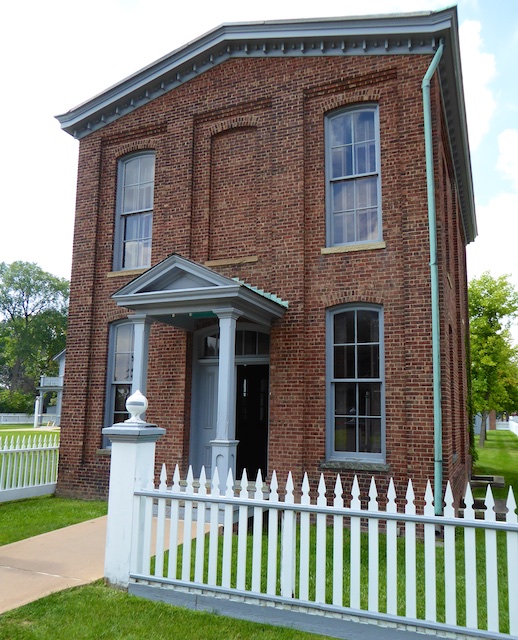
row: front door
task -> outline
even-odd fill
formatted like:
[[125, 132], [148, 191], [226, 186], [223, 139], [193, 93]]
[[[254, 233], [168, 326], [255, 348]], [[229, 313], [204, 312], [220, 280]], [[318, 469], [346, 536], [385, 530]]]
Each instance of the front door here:
[[264, 364], [241, 364], [237, 366], [236, 413], [236, 438], [239, 442], [237, 449], [236, 472], [236, 477], [241, 478], [242, 473], [245, 468], [249, 479], [255, 479], [259, 468], [264, 479], [267, 471], [268, 423], [269, 375], [269, 366]]
[[212, 450], [210, 442], [216, 438], [217, 409], [218, 393], [218, 363], [200, 365], [198, 372], [198, 379], [193, 398], [192, 410], [191, 453], [191, 462], [195, 476], [199, 475], [202, 466], [204, 466], [207, 477], [212, 478]]

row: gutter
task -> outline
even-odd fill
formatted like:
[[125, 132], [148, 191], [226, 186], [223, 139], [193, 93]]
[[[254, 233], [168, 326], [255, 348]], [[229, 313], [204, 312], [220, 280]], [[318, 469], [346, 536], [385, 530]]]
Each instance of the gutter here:
[[440, 336], [439, 287], [437, 256], [437, 245], [435, 191], [433, 149], [430, 89], [431, 79], [438, 66], [444, 52], [444, 40], [441, 39], [440, 44], [422, 82], [424, 125], [427, 183], [430, 254], [431, 301], [432, 313], [432, 342], [433, 376], [434, 418], [434, 503], [436, 515], [442, 515], [442, 483], [443, 477], [441, 375]]

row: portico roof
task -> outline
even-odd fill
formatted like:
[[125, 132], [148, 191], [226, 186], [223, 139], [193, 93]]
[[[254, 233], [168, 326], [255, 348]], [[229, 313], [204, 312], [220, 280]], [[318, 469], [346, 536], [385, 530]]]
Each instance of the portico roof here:
[[242, 318], [265, 325], [270, 325], [274, 319], [281, 317], [288, 307], [288, 303], [271, 293], [265, 292], [246, 283], [229, 278], [177, 254], [173, 254], [137, 277], [111, 296], [118, 305], [162, 322], [188, 330], [193, 330], [195, 321], [202, 318], [217, 317], [218, 313], [230, 309], [234, 309], [242, 314]]

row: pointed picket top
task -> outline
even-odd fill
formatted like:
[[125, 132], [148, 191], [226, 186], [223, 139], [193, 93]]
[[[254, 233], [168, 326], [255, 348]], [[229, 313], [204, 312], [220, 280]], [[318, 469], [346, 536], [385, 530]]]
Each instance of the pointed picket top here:
[[159, 491], [163, 491], [167, 490], [167, 477], [166, 466], [164, 462], [162, 465], [160, 476]]
[[207, 493], [207, 489], [206, 485], [207, 481], [206, 475], [205, 468], [203, 465], [200, 472], [199, 481], [200, 485], [198, 491], [199, 495], [206, 495]]
[[494, 508], [495, 506], [495, 502], [491, 488], [490, 484], [488, 484], [485, 498], [485, 502], [486, 510], [484, 515], [484, 519], [488, 521], [496, 521], [496, 513]]
[[218, 497], [221, 495], [219, 481], [219, 475], [217, 466], [216, 466], [213, 473], [212, 477], [211, 488], [211, 493]]
[[249, 498], [248, 489], [248, 481], [247, 472], [245, 468], [242, 473], [241, 480], [241, 482], [239, 494], [240, 499], [247, 499]]
[[378, 493], [374, 477], [371, 477], [369, 492], [369, 510], [377, 511], [379, 507], [377, 499]]
[[270, 493], [269, 500], [273, 502], [278, 502], [278, 484], [276, 472], [274, 469], [270, 482]]
[[387, 493], [387, 500], [386, 511], [390, 513], [397, 513], [396, 494], [393, 479], [391, 476]]
[[351, 501], [351, 505], [350, 505], [352, 509], [361, 510], [360, 492], [358, 480], [356, 474], [354, 477], [353, 484], [351, 490], [351, 494], [352, 498]]
[[194, 476], [193, 472], [192, 467], [193, 466], [189, 465], [188, 470], [186, 481], [186, 493], [190, 494], [194, 493]]
[[310, 495], [310, 486], [308, 476], [306, 471], [303, 477], [301, 488], [301, 494], [300, 503], [308, 506], [311, 502]]
[[434, 502], [434, 497], [430, 482], [428, 479], [424, 498], [425, 502], [424, 511], [424, 515], [435, 515]]
[[259, 468], [256, 478], [256, 485], [254, 498], [257, 500], [262, 500], [263, 498], [263, 483], [261, 471]]
[[229, 468], [227, 476], [226, 488], [225, 497], [230, 498], [234, 497], [234, 480], [233, 475], [232, 468]]
[[326, 492], [327, 490], [323, 474], [321, 474], [319, 482], [318, 489], [317, 505], [322, 506], [327, 506]]
[[508, 496], [506, 505], [508, 510], [506, 518], [506, 522], [518, 523], [518, 516], [516, 512], [517, 505], [512, 486], [509, 486]]
[[293, 504], [294, 502], [294, 487], [291, 470], [290, 471], [287, 478], [285, 490], [286, 491], [285, 500], [286, 503]]
[[180, 484], [180, 476], [179, 467], [177, 463], [175, 466], [175, 470], [173, 476], [173, 481], [172, 490], [173, 492], [177, 492], [179, 493], [181, 489]]
[[475, 518], [474, 505], [474, 501], [470, 484], [468, 483], [466, 488], [466, 492], [464, 498], [464, 502], [465, 506], [463, 519], [465, 520], [469, 519], [470, 520], [474, 520]]
[[338, 474], [335, 482], [334, 495], [335, 496], [333, 502], [334, 507], [339, 508], [343, 508], [344, 504], [343, 495], [343, 488], [341, 480], [340, 474]]
[[454, 503], [454, 499], [450, 483], [448, 480], [447, 484], [444, 499], [445, 504], [443, 513], [445, 517], [454, 517], [455, 515]]

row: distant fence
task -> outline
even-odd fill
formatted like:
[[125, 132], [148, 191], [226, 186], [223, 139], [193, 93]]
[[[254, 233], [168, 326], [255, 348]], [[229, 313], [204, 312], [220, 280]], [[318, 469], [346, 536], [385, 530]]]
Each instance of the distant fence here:
[[34, 415], [24, 414], [20, 413], [14, 414], [4, 413], [0, 413], [0, 424], [32, 424], [34, 420]]
[[0, 502], [4, 502], [24, 498], [51, 494], [55, 492], [57, 479], [59, 448], [59, 434], [36, 434], [24, 437], [11, 436], [0, 440]]
[[[245, 474], [237, 488], [230, 472], [225, 491], [221, 491], [216, 470], [211, 485], [206, 484], [204, 470], [196, 483], [190, 469], [186, 481], [181, 481], [177, 467], [170, 487], [164, 466], [159, 487], [135, 490], [137, 512], [134, 521], [130, 591], [146, 596], [146, 589], [164, 594], [156, 597], [174, 602], [180, 592], [199, 598], [207, 596], [274, 607], [288, 612], [303, 611], [323, 615], [321, 628], [325, 629], [325, 617], [351, 617], [396, 626], [482, 638], [518, 638], [518, 522], [515, 499], [510, 489], [505, 521], [497, 521], [490, 487], [487, 492], [484, 512], [477, 514], [469, 485], [462, 518], [455, 514], [451, 489], [447, 486], [443, 516], [435, 516], [431, 484], [425, 492], [423, 513], [417, 513], [411, 481], [405, 496], [397, 497], [391, 480], [387, 495], [380, 498], [373, 478], [367, 501], [362, 503], [357, 479], [348, 491], [343, 490], [339, 475], [333, 487], [327, 487], [322, 476], [316, 497], [312, 502], [307, 475], [300, 487], [295, 487], [289, 474], [284, 491], [279, 491], [275, 472], [267, 488], [259, 475], [254, 485], [249, 485]], [[175, 546], [181, 518], [183, 522], [183, 547]], [[157, 514], [156, 534], [152, 534], [153, 513]], [[205, 523], [210, 521], [210, 534], [205, 534]], [[270, 616], [265, 607], [264, 620]]]

